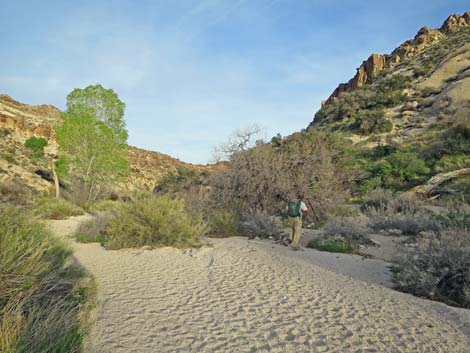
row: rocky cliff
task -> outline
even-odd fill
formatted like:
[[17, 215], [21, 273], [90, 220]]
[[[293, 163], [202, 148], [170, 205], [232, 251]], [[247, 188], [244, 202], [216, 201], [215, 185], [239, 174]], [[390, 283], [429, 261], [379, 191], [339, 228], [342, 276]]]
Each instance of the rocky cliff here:
[[437, 43], [451, 33], [470, 26], [470, 12], [467, 12], [463, 15], [455, 14], [448, 17], [439, 29], [431, 29], [426, 26], [420, 29], [414, 38], [403, 43], [390, 54], [373, 54], [360, 65], [355, 76], [349, 82], [340, 84], [323, 104], [328, 104], [341, 96], [345, 92], [350, 92], [373, 81], [381, 71], [387, 68], [392, 68], [406, 60], [422, 52], [430, 46]]
[[[57, 145], [55, 139], [54, 126], [61, 123], [60, 110], [50, 105], [31, 106], [16, 101], [8, 95], [0, 94], [0, 183], [10, 183], [23, 184], [33, 190], [41, 192], [47, 192], [53, 188], [50, 181], [46, 180], [49, 173], [49, 163], [51, 158], [57, 154]], [[164, 154], [129, 146], [128, 151], [128, 158], [130, 163], [131, 171], [126, 182], [122, 187], [128, 190], [139, 189], [153, 190], [159, 179], [168, 174], [176, 172], [179, 167], [201, 170], [208, 167], [188, 164]], [[47, 140], [48, 144], [45, 150], [46, 157], [38, 159], [31, 158], [30, 152], [24, 147], [24, 142], [32, 136], [41, 137]]]

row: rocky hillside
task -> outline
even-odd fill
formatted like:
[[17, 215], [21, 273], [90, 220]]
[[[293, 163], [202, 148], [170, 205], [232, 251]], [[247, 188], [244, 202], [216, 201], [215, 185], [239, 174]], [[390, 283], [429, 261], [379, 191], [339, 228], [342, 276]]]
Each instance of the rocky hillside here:
[[[451, 15], [439, 29], [421, 28], [413, 39], [402, 44], [389, 55], [372, 54], [359, 68], [355, 76], [347, 83], [341, 84], [322, 105], [308, 129], [313, 129], [337, 134], [353, 143], [358, 165], [362, 171], [364, 191], [377, 187], [401, 190], [420, 183], [437, 174], [470, 168], [470, 12], [463, 15]], [[447, 190], [456, 194], [465, 189], [470, 196], [470, 178], [465, 178], [457, 188]]]
[[342, 93], [352, 91], [374, 81], [378, 74], [385, 69], [392, 69], [401, 63], [405, 62], [423, 52], [431, 46], [436, 45], [436, 46], [450, 36], [463, 29], [470, 27], [470, 11], [461, 16], [457, 14], [451, 15], [447, 19], [439, 29], [431, 29], [426, 26], [420, 29], [414, 38], [403, 43], [390, 54], [373, 54], [360, 65], [355, 76], [347, 83], [343, 83], [339, 85], [325, 102], [327, 104], [340, 97]]
[[370, 140], [371, 134], [380, 135], [383, 141], [403, 142], [409, 139], [429, 132], [429, 128], [446, 123], [448, 125], [460, 115], [467, 115], [470, 102], [470, 13], [450, 16], [439, 29], [421, 28], [415, 38], [402, 44], [389, 55], [372, 54], [359, 68], [355, 76], [347, 83], [341, 84], [323, 104], [310, 126], [315, 126], [342, 131], [349, 135], [354, 142], [363, 142]]
[[[0, 184], [9, 184], [25, 185], [34, 191], [47, 192], [52, 188], [49, 175], [51, 158], [57, 154], [57, 146], [53, 127], [61, 122], [60, 115], [60, 110], [50, 105], [31, 106], [17, 102], [7, 95], [1, 94], [0, 99]], [[127, 190], [138, 189], [152, 190], [160, 178], [171, 173], [175, 173], [181, 167], [201, 170], [206, 168], [185, 163], [162, 153], [148, 151], [131, 146], [129, 146], [128, 154], [131, 170], [126, 183], [122, 186]], [[45, 149], [45, 156], [41, 158], [33, 158], [31, 151], [24, 147], [24, 142], [32, 136], [41, 137], [48, 141], [48, 145]]]

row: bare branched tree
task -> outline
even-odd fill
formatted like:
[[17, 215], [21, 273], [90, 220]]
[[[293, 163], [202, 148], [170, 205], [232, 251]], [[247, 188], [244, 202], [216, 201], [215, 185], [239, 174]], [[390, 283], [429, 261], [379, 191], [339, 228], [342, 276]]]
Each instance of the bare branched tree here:
[[300, 192], [310, 197], [322, 215], [321, 210], [325, 210], [344, 200], [345, 194], [345, 181], [347, 177], [337, 150], [325, 136], [318, 132], [307, 132], [299, 134], [275, 143], [253, 142], [254, 130], [244, 130], [234, 133], [235, 139], [231, 139], [222, 149], [228, 161], [226, 167], [215, 173], [213, 180], [215, 198], [220, 207], [235, 209], [255, 209], [272, 214], [280, 213], [284, 209], [286, 200]]
[[263, 142], [261, 137], [262, 129], [259, 125], [255, 124], [254, 125], [241, 129], [236, 130], [229, 138], [226, 142], [221, 143], [213, 148], [213, 158], [214, 162], [226, 161], [231, 159], [237, 153], [246, 151], [258, 144]]

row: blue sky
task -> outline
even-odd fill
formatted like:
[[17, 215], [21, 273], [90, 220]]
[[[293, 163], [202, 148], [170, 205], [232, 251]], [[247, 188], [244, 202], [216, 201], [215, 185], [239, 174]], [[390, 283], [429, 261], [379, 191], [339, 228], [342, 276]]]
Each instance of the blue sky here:
[[63, 109], [66, 95], [74, 88], [99, 83], [108, 88], [113, 88], [126, 104], [126, 120], [132, 145], [169, 154], [187, 162], [204, 163], [210, 160], [212, 147], [228, 138], [233, 130], [257, 123], [264, 127], [267, 138], [278, 133], [286, 135], [306, 127], [323, 99], [327, 97], [338, 84], [351, 78], [362, 61], [372, 53], [388, 53], [405, 40], [412, 38], [422, 25], [438, 27], [450, 13], [463, 13], [470, 10], [470, 0], [349, 1], [329, 0], [172, 0], [68, 1], [64, 0], [10, 1], [0, 0], [0, 52], [0, 91], [28, 104], [52, 104]]

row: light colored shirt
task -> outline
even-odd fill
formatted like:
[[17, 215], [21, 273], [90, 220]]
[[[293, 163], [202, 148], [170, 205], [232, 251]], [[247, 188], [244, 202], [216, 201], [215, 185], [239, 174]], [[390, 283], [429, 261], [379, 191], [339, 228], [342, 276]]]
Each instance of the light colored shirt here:
[[304, 202], [302, 201], [301, 200], [300, 208], [301, 212], [300, 213], [302, 218], [303, 212], [305, 212], [309, 209], [308, 208]]

